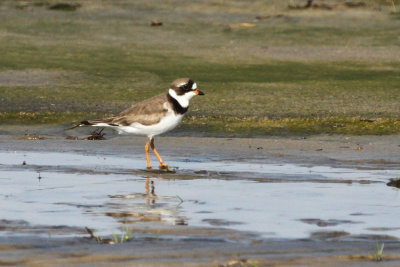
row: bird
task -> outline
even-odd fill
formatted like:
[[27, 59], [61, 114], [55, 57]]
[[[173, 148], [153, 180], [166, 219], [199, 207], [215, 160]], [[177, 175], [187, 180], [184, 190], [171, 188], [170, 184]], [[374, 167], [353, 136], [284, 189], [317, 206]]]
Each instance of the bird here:
[[162, 159], [155, 147], [154, 141], [154, 137], [169, 131], [179, 125], [188, 109], [191, 98], [197, 95], [204, 95], [204, 93], [197, 88], [197, 84], [190, 78], [180, 78], [173, 81], [167, 93], [161, 94], [135, 104], [115, 116], [98, 119], [81, 121], [79, 124], [74, 125], [68, 129], [71, 129], [82, 126], [107, 127], [114, 129], [120, 134], [129, 134], [147, 136], [147, 141], [145, 145], [145, 149], [147, 164], [147, 169], [151, 169], [149, 150], [150, 147], [158, 159], [160, 164], [160, 169], [169, 169], [168, 165]]

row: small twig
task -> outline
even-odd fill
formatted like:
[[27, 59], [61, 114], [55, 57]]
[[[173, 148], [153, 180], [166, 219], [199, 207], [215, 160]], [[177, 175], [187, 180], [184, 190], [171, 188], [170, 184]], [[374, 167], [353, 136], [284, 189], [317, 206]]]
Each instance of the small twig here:
[[85, 227], [86, 231], [89, 233], [90, 237], [91, 238], [96, 239], [96, 238], [92, 230], [87, 227]]

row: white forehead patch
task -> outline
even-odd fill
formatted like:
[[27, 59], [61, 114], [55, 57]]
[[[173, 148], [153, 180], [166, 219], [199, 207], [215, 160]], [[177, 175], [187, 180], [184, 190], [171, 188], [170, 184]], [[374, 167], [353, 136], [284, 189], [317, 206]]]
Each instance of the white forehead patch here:
[[193, 83], [192, 88], [192, 90], [196, 90], [197, 88], [197, 84], [195, 83]]

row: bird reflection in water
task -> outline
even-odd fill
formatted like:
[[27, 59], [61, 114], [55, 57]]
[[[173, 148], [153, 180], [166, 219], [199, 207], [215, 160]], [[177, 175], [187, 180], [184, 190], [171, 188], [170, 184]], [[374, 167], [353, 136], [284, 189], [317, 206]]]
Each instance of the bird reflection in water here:
[[[146, 202], [149, 206], [150, 204], [154, 205], [155, 203], [155, 195], [156, 197], [155, 190], [155, 186], [154, 181], [150, 180], [150, 179], [148, 176], [146, 182], [145, 186]], [[150, 184], [151, 186], [151, 192], [150, 189]]]
[[[159, 198], [155, 193], [155, 182], [148, 177], [147, 177], [145, 185], [146, 204], [152, 207], [148, 212], [152, 213], [152, 212], [156, 211], [154, 212], [159, 215], [163, 218], [162, 220], [170, 223], [176, 225], [187, 225], [186, 219], [178, 215], [179, 206], [180, 204], [176, 206], [156, 207], [156, 199], [166, 199], [169, 197], [163, 197]], [[164, 179], [160, 177], [157, 178], [158, 181], [162, 181]]]
[[174, 225], [187, 225], [186, 218], [179, 215], [181, 209], [180, 204], [177, 204], [177, 198], [173, 196], [164, 196], [156, 194], [156, 182], [164, 179], [160, 177], [156, 178], [147, 177], [145, 184], [145, 192], [141, 193], [138, 192], [125, 195], [113, 195], [109, 197], [116, 200], [108, 206], [112, 209], [112, 211], [108, 210], [105, 214], [114, 218], [125, 224], [140, 222], [165, 222]]

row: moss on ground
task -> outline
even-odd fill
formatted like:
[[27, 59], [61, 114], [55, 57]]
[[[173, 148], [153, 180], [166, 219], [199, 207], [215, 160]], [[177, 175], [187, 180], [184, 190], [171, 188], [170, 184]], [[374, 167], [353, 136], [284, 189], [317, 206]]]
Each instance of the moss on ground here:
[[356, 117], [352, 118], [326, 117], [328, 118], [289, 118], [279, 119], [257, 118], [239, 118], [235, 117], [225, 118], [211, 118], [207, 117], [203, 118], [197, 118], [193, 117], [187, 120], [187, 124], [193, 130], [204, 134], [215, 133], [217, 135], [222, 133], [233, 136], [256, 136], [277, 135], [281, 136], [296, 135], [333, 134], [377, 135], [392, 134], [396, 134], [400, 132], [400, 121], [393, 119], [388, 119], [368, 120]]
[[[119, 2], [78, 1], [82, 6], [70, 12], [55, 11], [29, 2], [1, 1], [0, 10], [0, 55], [0, 124], [33, 123], [65, 123], [117, 113], [133, 103], [166, 91], [171, 81], [179, 77], [193, 77], [207, 96], [193, 100], [188, 118], [180, 129], [187, 131], [202, 131], [207, 124], [209, 134], [223, 133], [248, 135], [341, 133], [358, 134], [388, 134], [397, 133], [400, 105], [400, 21], [396, 14], [391, 14], [391, 6], [382, 5], [380, 10], [371, 8], [325, 11], [290, 11], [279, 1], [255, 1], [251, 6], [239, 1], [223, 2], [210, 0], [176, 6], [176, 1], [145, 1]], [[155, 18], [161, 19], [165, 24], [160, 27], [149, 27], [149, 21]], [[243, 22], [255, 25], [251, 27], [241, 26]], [[371, 123], [358, 118], [373, 119]], [[258, 14], [266, 18], [257, 20]]]
[[[185, 118], [180, 130], [208, 136], [264, 136], [277, 135], [281, 136], [296, 135], [333, 134], [377, 135], [396, 134], [400, 132], [400, 121], [396, 119], [378, 119], [374, 120], [357, 117], [345, 118], [336, 117], [314, 118], [279, 118], [233, 117], [215, 117], [211, 116], [203, 117], [190, 116]], [[73, 124], [73, 122], [78, 122], [86, 118], [97, 118], [111, 115], [100, 113], [70, 112], [67, 113], [59, 112], [27, 113], [25, 112], [9, 112], [5, 113], [0, 113], [0, 121], [7, 125], [14, 124], [23, 124], [27, 125], [44, 124], [62, 124], [67, 128]]]

